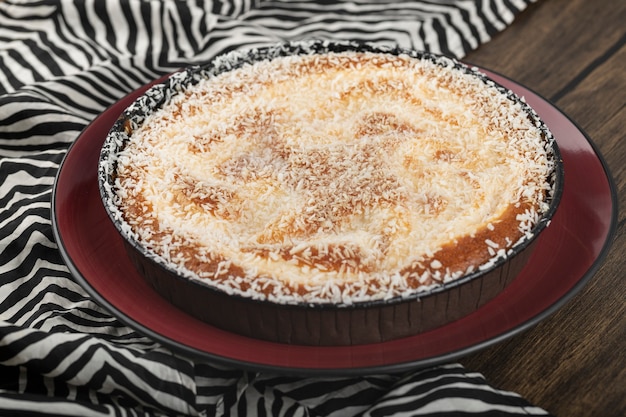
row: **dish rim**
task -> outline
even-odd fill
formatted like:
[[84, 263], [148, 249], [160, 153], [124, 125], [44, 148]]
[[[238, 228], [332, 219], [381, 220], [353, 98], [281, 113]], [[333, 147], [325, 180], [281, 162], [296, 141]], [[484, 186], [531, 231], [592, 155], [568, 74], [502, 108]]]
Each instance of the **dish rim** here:
[[[559, 291], [556, 300], [548, 305], [542, 305], [541, 310], [532, 316], [524, 316], [516, 326], [506, 327], [499, 333], [489, 335], [475, 343], [427, 356], [420, 356], [401, 362], [377, 364], [357, 367], [346, 364], [341, 366], [316, 367], [277, 365], [251, 358], [239, 359], [218, 354], [185, 343], [150, 328], [148, 324], [138, 321], [132, 317], [128, 311], [117, 308], [115, 302], [102, 295], [79, 269], [68, 250], [69, 247], [62, 236], [72, 231], [62, 231], [59, 224], [60, 209], [65, 203], [58, 197], [60, 181], [66, 165], [78, 143], [82, 145], [87, 138], [85, 134], [103, 117], [110, 117], [110, 112], [118, 106], [118, 101], [110, 106], [83, 129], [77, 140], [71, 144], [58, 169], [52, 191], [51, 217], [53, 234], [59, 245], [60, 253], [72, 274], [89, 294], [123, 323], [164, 344], [194, 358], [202, 359], [253, 371], [270, 371], [275, 373], [317, 376], [352, 376], [382, 372], [397, 372], [435, 365], [450, 361], [486, 348], [521, 333], [553, 314], [576, 295], [591, 279], [602, 265], [610, 250], [616, 232], [618, 208], [617, 189], [607, 163], [596, 145], [579, 125], [547, 99], [531, 89], [498, 72], [483, 67], [482, 69], [500, 78], [512, 87], [532, 96], [547, 106], [549, 111], [555, 111], [557, 117], [571, 126], [565, 128], [576, 130], [588, 146], [602, 169], [602, 182], [606, 181], [607, 191], [604, 195], [610, 205], [610, 217], [603, 231], [604, 235], [599, 249], [594, 253], [594, 257], [581, 275], [576, 277], [573, 284], [563, 292]], [[131, 96], [138, 90], [143, 90], [143, 86], [130, 93]], [[589, 205], [590, 210], [597, 206]], [[97, 181], [94, 174], [93, 182]], [[556, 119], [555, 124], [561, 122]], [[314, 349], [326, 349], [318, 347]]]
[[108, 216], [121, 236], [132, 248], [158, 267], [184, 281], [190, 281], [206, 290], [221, 294], [228, 294], [207, 280], [182, 275], [162, 256], [148, 249], [126, 232], [118, 215], [111, 209], [112, 201], [110, 176], [103, 168], [111, 154], [115, 153], [122, 145], [116, 145], [116, 139], [111, 137], [110, 132], [124, 132], [124, 125], [139, 114], [137, 125], [143, 120], [145, 112], [150, 112], [162, 106], [171, 96], [170, 91], [194, 85], [205, 77], [209, 77], [262, 60], [294, 55], [320, 54], [330, 52], [367, 52], [400, 55], [406, 54], [412, 58], [431, 60], [436, 63], [445, 64], [477, 77], [483, 82], [493, 86], [512, 101], [519, 104], [531, 120], [540, 124], [539, 128], [546, 135], [547, 149], [555, 162], [550, 181], [553, 186], [548, 209], [544, 212], [526, 237], [522, 238], [508, 251], [507, 255], [489, 259], [485, 264], [490, 263], [488, 268], [477, 268], [470, 273], [449, 281], [433, 285], [428, 288], [414, 288], [409, 295], [398, 295], [394, 297], [345, 303], [303, 301], [283, 303], [265, 299], [258, 299], [234, 293], [227, 296], [252, 304], [280, 305], [286, 308], [306, 310], [366, 309], [400, 304], [435, 296], [478, 279], [501, 267], [532, 245], [554, 216], [560, 203], [564, 187], [564, 170], [560, 149], [549, 128], [532, 107], [510, 89], [492, 79], [477, 67], [467, 64], [448, 56], [427, 51], [402, 48], [397, 46], [389, 47], [354, 41], [335, 41], [308, 40], [293, 42], [282, 42], [267, 46], [234, 51], [218, 56], [204, 64], [192, 65], [170, 75], [153, 85], [126, 108], [111, 128], [102, 147], [98, 165], [98, 186], [101, 198]]

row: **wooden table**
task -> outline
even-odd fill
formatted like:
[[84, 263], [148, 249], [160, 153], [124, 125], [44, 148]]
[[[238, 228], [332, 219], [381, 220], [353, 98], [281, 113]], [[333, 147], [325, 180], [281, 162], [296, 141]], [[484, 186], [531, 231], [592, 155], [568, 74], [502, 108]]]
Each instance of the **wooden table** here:
[[[522, 13], [510, 27], [480, 48], [465, 57], [465, 61], [499, 72], [530, 88], [553, 103], [578, 124], [599, 148], [613, 176], [618, 194], [619, 207], [626, 207], [626, 47], [626, 2], [621, 0], [542, 0]], [[557, 312], [531, 329], [506, 341], [460, 360], [466, 367], [483, 373], [492, 384], [500, 388], [517, 392], [535, 404], [558, 416], [626, 416], [626, 221], [623, 209], [618, 215], [617, 228], [611, 249], [600, 269], [583, 290]]]

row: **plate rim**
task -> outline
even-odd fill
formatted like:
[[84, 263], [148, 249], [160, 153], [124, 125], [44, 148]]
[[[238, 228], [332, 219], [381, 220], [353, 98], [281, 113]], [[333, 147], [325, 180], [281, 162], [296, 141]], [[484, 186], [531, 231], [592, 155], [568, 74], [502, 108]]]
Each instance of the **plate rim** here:
[[[283, 366], [227, 357], [193, 347], [172, 339], [138, 322], [116, 307], [93, 287], [80, 271], [67, 251], [58, 223], [57, 197], [60, 177], [69, 156], [77, 143], [85, 137], [85, 132], [105, 114], [111, 111], [134, 94], [164, 80], [172, 74], [167, 74], [141, 86], [127, 94], [105, 109], [83, 128], [77, 137], [68, 148], [58, 168], [53, 184], [51, 200], [51, 214], [52, 232], [60, 254], [71, 274], [88, 294], [102, 307], [124, 324], [168, 348], [198, 359], [214, 361], [224, 365], [231, 366], [250, 371], [313, 376], [353, 376], [378, 373], [391, 373], [437, 365], [453, 361], [499, 343], [527, 330], [552, 315], [582, 290], [601, 267], [610, 250], [616, 234], [618, 209], [617, 188], [607, 163], [597, 146], [579, 125], [556, 105], [540, 94], [505, 75], [481, 66], [469, 64], [478, 68], [490, 77], [495, 75], [530, 92], [555, 110], [569, 122], [586, 140], [601, 166], [607, 183], [611, 205], [611, 217], [602, 247], [589, 267], [569, 290], [564, 293], [554, 302], [532, 317], [499, 334], [465, 347], [433, 356], [406, 361], [371, 366], [314, 368], [294, 366]], [[122, 106], [120, 112], [126, 108]], [[557, 146], [559, 141], [556, 135]]]

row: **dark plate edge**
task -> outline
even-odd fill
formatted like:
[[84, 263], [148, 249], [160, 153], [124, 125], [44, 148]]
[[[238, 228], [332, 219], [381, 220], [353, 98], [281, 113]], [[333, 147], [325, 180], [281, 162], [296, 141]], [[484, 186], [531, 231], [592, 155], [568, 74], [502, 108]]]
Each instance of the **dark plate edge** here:
[[[608, 183], [612, 206], [610, 225], [603, 247], [590, 267], [581, 277], [574, 286], [557, 301], [535, 316], [501, 334], [462, 349], [435, 356], [400, 363], [354, 368], [301, 368], [262, 364], [228, 358], [193, 348], [172, 340], [136, 322], [113, 306], [93, 288], [80, 272], [67, 252], [58, 226], [57, 218], [56, 197], [59, 177], [68, 156], [76, 143], [87, 129], [98, 119], [100, 115], [87, 125], [68, 148], [55, 176], [51, 200], [51, 219], [53, 235], [61, 255], [73, 277], [99, 304], [126, 325], [170, 348], [174, 348], [194, 358], [213, 361], [247, 371], [306, 376], [360, 376], [368, 374], [395, 373], [443, 364], [477, 352], [526, 331], [553, 314], [574, 297], [591, 279], [602, 265], [612, 245], [617, 227], [618, 203], [616, 185], [605, 160], [597, 146], [583, 129], [556, 105], [530, 88], [517, 82], [506, 76], [484, 67], [475, 66], [482, 70], [488, 71], [524, 88], [549, 104], [568, 120], [585, 138], [592, 148], [603, 168]], [[106, 108], [101, 114], [115, 105]]]

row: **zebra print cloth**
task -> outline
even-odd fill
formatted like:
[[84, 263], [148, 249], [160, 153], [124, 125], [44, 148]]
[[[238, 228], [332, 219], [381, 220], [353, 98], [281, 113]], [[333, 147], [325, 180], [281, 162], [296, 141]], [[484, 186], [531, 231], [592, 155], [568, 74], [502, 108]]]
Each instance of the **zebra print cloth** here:
[[51, 192], [55, 176], [68, 147], [91, 120], [122, 97], [151, 80], [189, 64], [203, 62], [232, 49], [307, 38], [348, 39], [394, 44], [461, 57], [507, 27], [532, 0], [440, 0], [402, 1], [380, 0], [328, 1], [202, 0], [172, 1], [120, 0], [0, 0], [0, 415], [127, 416], [195, 415], [200, 416], [262, 416], [547, 415], [546, 411], [531, 404], [518, 395], [491, 387], [480, 374], [473, 373], [454, 363], [411, 372], [367, 376], [302, 378], [249, 371], [195, 361], [167, 348], [128, 327], [94, 302], [72, 277], [58, 252], [51, 226]]

